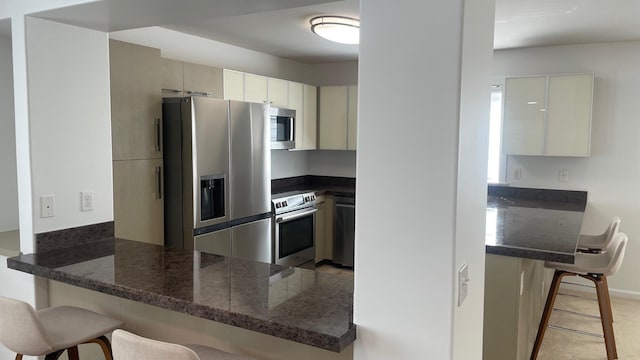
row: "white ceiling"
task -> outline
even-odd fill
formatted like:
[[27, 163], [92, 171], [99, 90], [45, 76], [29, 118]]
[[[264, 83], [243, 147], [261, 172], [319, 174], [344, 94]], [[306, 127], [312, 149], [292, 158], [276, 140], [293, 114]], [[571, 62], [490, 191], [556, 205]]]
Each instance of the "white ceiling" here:
[[[326, 14], [359, 17], [359, 0], [267, 0], [253, 1], [221, 0], [183, 0], [179, 2], [168, 0], [108, 0], [36, 14], [39, 16], [67, 23], [108, 31], [158, 25], [266, 53], [307, 63], [318, 63], [358, 59], [358, 45], [333, 44], [309, 32], [308, 21], [313, 16]], [[640, 0], [496, 0], [496, 21], [494, 47], [499, 49], [614, 41], [640, 40]]]

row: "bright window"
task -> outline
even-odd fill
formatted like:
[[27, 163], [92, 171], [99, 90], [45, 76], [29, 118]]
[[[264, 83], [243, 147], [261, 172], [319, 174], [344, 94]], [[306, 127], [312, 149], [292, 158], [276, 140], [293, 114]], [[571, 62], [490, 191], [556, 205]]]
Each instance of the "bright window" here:
[[489, 135], [488, 173], [487, 181], [490, 183], [496, 183], [501, 182], [504, 177], [504, 157], [501, 153], [501, 137], [502, 115], [502, 100], [503, 94], [501, 86], [493, 86], [491, 93], [490, 120]]

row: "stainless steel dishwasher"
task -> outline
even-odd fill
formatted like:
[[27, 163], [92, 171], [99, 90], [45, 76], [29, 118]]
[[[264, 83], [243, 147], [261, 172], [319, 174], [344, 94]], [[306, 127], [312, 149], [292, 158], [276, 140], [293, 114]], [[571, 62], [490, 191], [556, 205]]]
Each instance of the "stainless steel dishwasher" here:
[[335, 197], [334, 220], [334, 235], [333, 258], [333, 263], [338, 265], [354, 267], [354, 250], [355, 228], [355, 199], [346, 197]]

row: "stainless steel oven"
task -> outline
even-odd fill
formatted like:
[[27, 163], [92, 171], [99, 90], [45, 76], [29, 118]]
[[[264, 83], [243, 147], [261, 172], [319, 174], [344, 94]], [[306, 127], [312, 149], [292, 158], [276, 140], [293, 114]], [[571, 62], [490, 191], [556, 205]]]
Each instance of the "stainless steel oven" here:
[[274, 215], [273, 228], [273, 245], [274, 263], [286, 266], [292, 266], [315, 267], [315, 241], [316, 213], [317, 211], [315, 193], [311, 192], [291, 192], [277, 195], [272, 201]]

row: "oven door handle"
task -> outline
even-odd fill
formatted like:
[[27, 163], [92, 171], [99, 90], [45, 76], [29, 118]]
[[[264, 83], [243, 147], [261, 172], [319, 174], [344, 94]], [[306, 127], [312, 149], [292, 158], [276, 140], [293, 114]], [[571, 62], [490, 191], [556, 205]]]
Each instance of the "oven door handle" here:
[[303, 217], [316, 213], [319, 210], [315, 208], [314, 209], [300, 213], [292, 214], [294, 215], [285, 216], [281, 216], [276, 218], [276, 223], [280, 223], [289, 221]]

